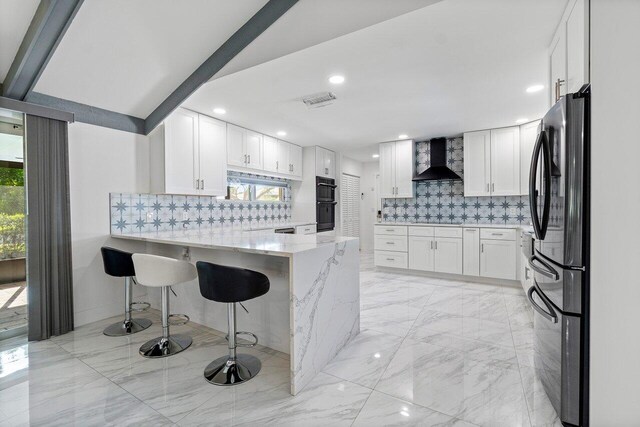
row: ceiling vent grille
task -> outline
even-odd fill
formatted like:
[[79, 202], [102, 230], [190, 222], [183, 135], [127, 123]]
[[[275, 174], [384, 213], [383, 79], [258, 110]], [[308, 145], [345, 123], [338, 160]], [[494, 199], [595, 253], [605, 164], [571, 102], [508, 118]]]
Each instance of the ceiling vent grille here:
[[318, 93], [311, 95], [306, 96], [302, 98], [303, 103], [309, 108], [317, 108], [326, 106], [331, 104], [337, 99], [334, 93], [328, 92], [321, 92], [323, 93]]

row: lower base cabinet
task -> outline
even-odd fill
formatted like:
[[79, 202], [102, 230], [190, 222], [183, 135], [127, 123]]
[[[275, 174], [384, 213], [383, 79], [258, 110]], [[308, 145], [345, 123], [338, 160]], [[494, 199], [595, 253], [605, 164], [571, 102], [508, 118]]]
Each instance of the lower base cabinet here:
[[462, 239], [456, 238], [413, 236], [409, 236], [408, 252], [409, 260], [409, 269], [455, 274], [462, 274]]
[[376, 250], [374, 256], [374, 261], [376, 266], [389, 267], [397, 268], [401, 268], [408, 269], [407, 252], [397, 252]]
[[408, 249], [408, 257], [409, 255], [408, 266], [409, 269], [425, 271], [434, 271], [434, 237], [416, 236], [409, 236]]
[[516, 280], [516, 242], [503, 240], [487, 240], [483, 239], [481, 242], [480, 265], [480, 275], [484, 277], [512, 280]]

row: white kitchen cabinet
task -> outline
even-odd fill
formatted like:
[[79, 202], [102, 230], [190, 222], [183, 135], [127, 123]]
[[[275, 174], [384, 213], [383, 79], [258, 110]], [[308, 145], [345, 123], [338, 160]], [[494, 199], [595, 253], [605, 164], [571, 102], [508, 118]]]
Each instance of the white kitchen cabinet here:
[[335, 179], [335, 160], [336, 162], [335, 152], [329, 150], [322, 147], [316, 146], [316, 176], [328, 178]]
[[408, 242], [408, 269], [427, 271], [434, 271], [434, 237], [424, 236], [418, 236], [410, 235]]
[[463, 249], [462, 244], [463, 240], [459, 238], [449, 238], [439, 237], [435, 239], [434, 246], [434, 271], [443, 273], [458, 274], [462, 274], [463, 268]]
[[489, 130], [464, 133], [463, 140], [464, 149], [463, 150], [464, 179], [463, 183], [464, 187], [464, 194], [466, 197], [475, 196], [490, 196], [490, 165], [491, 133]]
[[577, 92], [586, 81], [585, 76], [585, 46], [586, 42], [585, 35], [585, 0], [576, 0], [574, 5], [569, 5], [571, 9], [566, 25], [566, 39], [567, 61], [566, 67], [567, 79], [566, 89], [570, 93]]
[[302, 177], [303, 152], [302, 147], [294, 144], [289, 144], [289, 161], [291, 168], [291, 175], [295, 177]]
[[380, 194], [382, 198], [411, 198], [414, 194], [414, 184], [412, 180], [414, 167], [413, 162], [414, 157], [412, 140], [403, 140], [380, 144], [379, 150], [380, 158]]
[[483, 131], [464, 133], [464, 196], [503, 196], [520, 194], [520, 149], [519, 126]]
[[302, 147], [265, 135], [263, 135], [263, 171], [278, 174], [277, 176], [284, 175], [294, 177], [302, 177]]
[[533, 151], [538, 134], [538, 130], [540, 123], [539, 119], [538, 121], [531, 122], [520, 126], [520, 195], [529, 195], [529, 178], [530, 168]]
[[231, 124], [227, 124], [227, 165], [259, 170], [263, 170], [263, 135]]
[[550, 81], [551, 103], [553, 105], [559, 97], [565, 95], [567, 92], [567, 56], [566, 33], [566, 25], [562, 22], [559, 28], [559, 36], [555, 42], [551, 49], [550, 68]]
[[263, 170], [271, 172], [279, 173], [279, 141], [272, 137], [265, 135], [263, 137]]
[[480, 276], [480, 230], [477, 228], [464, 228], [463, 237], [463, 272], [462, 274], [470, 276]]
[[504, 240], [497, 240], [481, 239], [480, 268], [480, 276], [485, 277], [512, 280], [516, 280], [516, 241]]
[[155, 193], [182, 194], [195, 194], [220, 196], [226, 194], [226, 150], [226, 124], [213, 118], [199, 114], [189, 110], [179, 108], [170, 115], [150, 136], [150, 161], [151, 191]]
[[491, 129], [491, 196], [497, 196], [519, 195], [520, 191], [520, 148], [519, 127], [507, 127], [509, 128]]

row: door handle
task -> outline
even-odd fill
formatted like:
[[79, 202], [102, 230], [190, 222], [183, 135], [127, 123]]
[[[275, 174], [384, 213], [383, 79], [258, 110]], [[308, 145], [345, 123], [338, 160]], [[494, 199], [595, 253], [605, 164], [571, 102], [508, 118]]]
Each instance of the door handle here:
[[[559, 281], [559, 274], [552, 268], [553, 267], [538, 257], [533, 255], [528, 259], [528, 263], [531, 269], [545, 277], [549, 278], [555, 281]], [[541, 268], [533, 262], [537, 261], [545, 267], [546, 269]]]
[[[537, 289], [537, 283], [527, 291], [527, 297], [533, 309], [537, 311], [541, 315], [548, 320], [554, 323], [554, 324], [558, 322], [558, 318], [555, 312], [551, 306]], [[533, 299], [533, 295], [534, 291], [538, 296], [542, 300], [546, 307], [550, 312], [546, 311], [536, 303]]]

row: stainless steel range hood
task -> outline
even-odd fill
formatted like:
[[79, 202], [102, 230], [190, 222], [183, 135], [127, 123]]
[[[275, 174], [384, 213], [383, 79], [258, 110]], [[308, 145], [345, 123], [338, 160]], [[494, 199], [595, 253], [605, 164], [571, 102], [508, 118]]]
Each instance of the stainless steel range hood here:
[[413, 178], [413, 181], [438, 180], [461, 180], [461, 177], [447, 166], [446, 151], [446, 138], [434, 138], [429, 141], [430, 147], [430, 167]]

